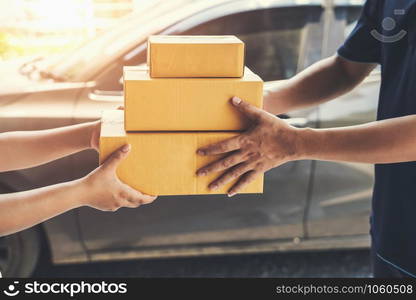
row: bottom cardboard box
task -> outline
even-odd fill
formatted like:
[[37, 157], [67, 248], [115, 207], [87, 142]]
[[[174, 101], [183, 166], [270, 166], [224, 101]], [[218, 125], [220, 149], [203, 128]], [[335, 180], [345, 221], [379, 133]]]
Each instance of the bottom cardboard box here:
[[[237, 134], [232, 132], [125, 132], [123, 110], [104, 111], [102, 119], [100, 143], [100, 164], [112, 153], [127, 142], [131, 145], [131, 151], [128, 157], [118, 166], [117, 173], [121, 181], [144, 193], [152, 195], [183, 195], [206, 194], [225, 194], [235, 181], [217, 190], [213, 191], [208, 189], [208, 184], [222, 174], [220, 173], [198, 178], [195, 174], [197, 169], [221, 157], [217, 156], [205, 157], [197, 155], [196, 150], [200, 147], [229, 138]], [[263, 193], [263, 176], [259, 176], [256, 180], [249, 184], [241, 193]]]

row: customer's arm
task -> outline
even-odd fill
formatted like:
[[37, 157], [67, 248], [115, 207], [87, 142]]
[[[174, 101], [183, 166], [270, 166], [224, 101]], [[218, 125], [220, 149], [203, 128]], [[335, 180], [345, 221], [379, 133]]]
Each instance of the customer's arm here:
[[109, 211], [114, 211], [121, 207], [128, 207], [135, 208], [142, 204], [146, 204], [153, 201], [155, 197], [142, 194], [120, 181], [116, 175], [116, 169], [118, 165], [127, 155], [130, 148], [126, 145], [115, 152], [98, 168], [85, 177], [78, 180], [27, 191], [0, 195], [0, 236], [7, 235], [28, 228], [67, 211], [82, 206], [89, 206], [100, 210]]
[[229, 195], [233, 195], [260, 174], [289, 161], [309, 159], [379, 164], [416, 161], [416, 115], [374, 122], [362, 125], [341, 128], [325, 129], [300, 129], [290, 126], [284, 121], [237, 98], [233, 98], [233, 104], [236, 108], [253, 122], [252, 128], [240, 135], [218, 143], [199, 149], [198, 154], [203, 155], [210, 155], [227, 154], [226, 157], [200, 169], [196, 174], [203, 176], [216, 172], [226, 170], [222, 175], [211, 183], [209, 187], [215, 189], [230, 181], [240, 177], [239, 181], [230, 189]]
[[364, 80], [367, 75], [376, 67], [376, 64], [353, 62], [345, 59], [338, 55], [336, 55], [318, 62], [298, 74], [290, 79], [282, 81], [275, 85], [273, 89], [266, 91], [264, 99], [264, 109], [269, 112], [276, 115], [322, 103], [333, 99], [348, 92]]
[[0, 133], [0, 172], [21, 169], [35, 166], [90, 148], [98, 149], [98, 141], [100, 129], [100, 121], [93, 122], [64, 127], [52, 129], [35, 131], [10, 132]]

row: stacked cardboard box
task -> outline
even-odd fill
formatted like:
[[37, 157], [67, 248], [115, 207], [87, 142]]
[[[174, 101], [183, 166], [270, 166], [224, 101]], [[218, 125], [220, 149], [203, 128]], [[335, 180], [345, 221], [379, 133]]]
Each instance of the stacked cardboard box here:
[[[230, 183], [218, 190], [210, 191], [207, 187], [209, 183], [221, 174], [215, 174], [205, 177], [197, 177], [195, 173], [197, 169], [220, 158], [219, 156], [203, 157], [196, 154], [197, 148], [232, 137], [248, 127], [248, 122], [228, 103], [232, 96], [237, 96], [258, 107], [262, 107], [262, 80], [244, 65], [244, 43], [233, 36], [154, 36], [149, 39], [148, 48], [148, 64], [150, 69], [141, 67], [124, 67], [124, 87], [125, 107], [124, 111], [107, 111], [103, 113], [100, 146], [100, 161], [104, 161], [112, 152], [126, 143], [133, 145], [130, 155], [122, 162], [117, 171], [122, 181], [145, 193], [156, 195], [224, 194], [235, 182]], [[261, 193], [263, 189], [263, 178], [259, 177], [241, 192], [246, 193]]]

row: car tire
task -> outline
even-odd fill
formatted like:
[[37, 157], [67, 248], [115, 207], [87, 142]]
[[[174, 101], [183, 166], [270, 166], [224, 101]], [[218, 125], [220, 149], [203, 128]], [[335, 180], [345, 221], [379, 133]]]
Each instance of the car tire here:
[[36, 228], [31, 228], [21, 232], [0, 238], [0, 271], [3, 277], [17, 277], [21, 278], [28, 277], [32, 274], [35, 269], [40, 257], [42, 241], [42, 236], [39, 228], [35, 227]]

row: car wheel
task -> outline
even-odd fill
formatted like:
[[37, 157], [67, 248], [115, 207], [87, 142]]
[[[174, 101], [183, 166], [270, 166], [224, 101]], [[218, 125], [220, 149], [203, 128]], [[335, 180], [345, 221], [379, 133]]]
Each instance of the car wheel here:
[[0, 238], [0, 271], [3, 277], [29, 277], [34, 271], [40, 256], [41, 242], [41, 233], [39, 228], [30, 228], [30, 229], [14, 234]]

